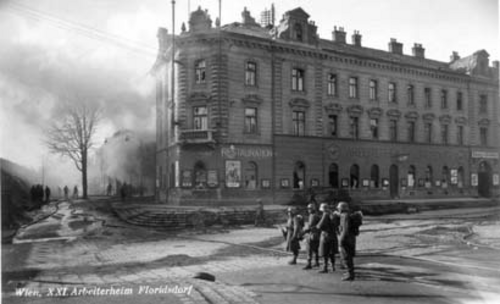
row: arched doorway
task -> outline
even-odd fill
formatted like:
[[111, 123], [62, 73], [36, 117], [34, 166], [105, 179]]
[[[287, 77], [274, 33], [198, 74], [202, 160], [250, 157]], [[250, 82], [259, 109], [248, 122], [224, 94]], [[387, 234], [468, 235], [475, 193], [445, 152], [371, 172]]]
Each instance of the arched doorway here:
[[399, 185], [398, 166], [396, 165], [391, 165], [390, 170], [389, 183], [390, 181], [390, 192], [391, 198], [395, 198], [398, 197], [399, 193]]
[[299, 161], [295, 163], [295, 165], [293, 175], [293, 188], [296, 189], [304, 189], [305, 183], [305, 165], [303, 162]]
[[339, 177], [338, 173], [339, 169], [338, 170], [338, 165], [334, 163], [332, 163], [329, 167], [329, 184], [331, 188], [338, 189], [339, 187]]
[[489, 164], [485, 161], [483, 161], [479, 164], [478, 171], [478, 194], [483, 197], [490, 197], [491, 195], [491, 190], [490, 192], [491, 184], [491, 168]]

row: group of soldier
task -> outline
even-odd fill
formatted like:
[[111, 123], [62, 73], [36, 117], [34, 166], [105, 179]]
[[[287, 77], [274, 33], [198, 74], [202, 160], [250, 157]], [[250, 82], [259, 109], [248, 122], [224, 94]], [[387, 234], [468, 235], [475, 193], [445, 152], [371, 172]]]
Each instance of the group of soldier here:
[[336, 210], [330, 210], [330, 206], [325, 203], [320, 204], [319, 213], [316, 209], [316, 204], [312, 203], [307, 206], [308, 212], [308, 218], [307, 223], [294, 207], [288, 208], [288, 219], [287, 224], [283, 232], [286, 239], [286, 249], [292, 253], [293, 257], [289, 264], [293, 265], [297, 264], [297, 260], [300, 248], [300, 241], [305, 239], [307, 255], [307, 263], [304, 269], [308, 270], [314, 267], [321, 267], [320, 262], [321, 257], [323, 266], [319, 273], [328, 273], [329, 263], [331, 263], [331, 269], [335, 272], [335, 258], [336, 254], [340, 254], [341, 258], [341, 267], [347, 270], [342, 279], [344, 281], [351, 281], [355, 279], [354, 268], [354, 262], [356, 237], [359, 233], [359, 227], [362, 222], [362, 215], [360, 211], [356, 212], [350, 212], [349, 205], [345, 202], [339, 202], [337, 206]]
[[51, 191], [49, 187], [47, 185], [45, 188], [40, 184], [36, 184], [38, 185], [33, 185], [30, 190], [31, 200], [33, 202], [41, 204], [42, 203], [47, 203], [50, 201]]

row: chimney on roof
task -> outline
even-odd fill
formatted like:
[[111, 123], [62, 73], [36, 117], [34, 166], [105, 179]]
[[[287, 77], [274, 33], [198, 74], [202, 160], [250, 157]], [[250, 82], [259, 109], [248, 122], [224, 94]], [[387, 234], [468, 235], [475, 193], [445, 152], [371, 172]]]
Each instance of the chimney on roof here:
[[458, 53], [459, 52], [453, 51], [451, 56], [450, 57], [450, 61], [453, 62], [460, 59], [460, 57]]
[[397, 41], [395, 38], [391, 38], [389, 44], [389, 52], [393, 53], [394, 54], [398, 54], [402, 55], [403, 53], [403, 44], [398, 42]]
[[354, 46], [361, 47], [361, 41], [362, 35], [359, 34], [359, 31], [355, 30], [353, 35], [351, 37], [352, 39], [352, 43]]
[[412, 49], [413, 56], [417, 57], [418, 58], [425, 58], [425, 48], [422, 47], [422, 44], [416, 43], [415, 43]]
[[345, 32], [343, 27], [339, 27], [338, 29], [335, 25], [333, 33], [332, 34], [333, 41], [336, 42], [344, 44], [346, 43], [346, 32]]

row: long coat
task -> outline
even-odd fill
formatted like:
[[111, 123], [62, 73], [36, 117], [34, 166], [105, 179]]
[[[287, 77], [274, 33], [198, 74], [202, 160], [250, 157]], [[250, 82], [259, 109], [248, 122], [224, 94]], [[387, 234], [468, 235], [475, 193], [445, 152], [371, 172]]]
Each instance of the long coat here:
[[289, 218], [287, 222], [286, 231], [286, 250], [297, 254], [300, 249], [300, 241], [302, 229], [300, 219], [296, 216], [292, 217], [294, 218]]
[[321, 230], [319, 253], [322, 257], [328, 257], [334, 254], [338, 253], [338, 241], [336, 232], [338, 226], [335, 226], [335, 221], [329, 213], [324, 212], [320, 221], [317, 226], [318, 229]]

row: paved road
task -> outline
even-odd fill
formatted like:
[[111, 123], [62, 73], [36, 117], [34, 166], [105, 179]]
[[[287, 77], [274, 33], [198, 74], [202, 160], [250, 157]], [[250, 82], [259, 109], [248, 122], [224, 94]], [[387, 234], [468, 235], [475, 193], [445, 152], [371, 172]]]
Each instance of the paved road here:
[[[117, 221], [112, 216], [93, 210], [92, 217], [98, 221], [105, 221], [108, 225], [92, 230], [64, 230], [77, 238], [71, 241], [56, 240], [3, 246], [2, 254], [2, 295], [4, 303], [53, 303], [55, 299], [48, 296], [51, 290], [65, 287], [68, 293], [81, 291], [79, 296], [57, 297], [57, 302], [72, 303], [292, 303], [460, 303], [498, 303], [500, 294], [495, 287], [500, 285], [500, 258], [497, 250], [466, 245], [459, 240], [481, 221], [485, 222], [484, 216], [492, 210], [455, 210], [445, 215], [457, 214], [454, 218], [443, 219], [443, 211], [396, 218], [368, 218], [358, 239], [357, 280], [353, 282], [340, 282], [341, 271], [324, 275], [319, 274], [315, 271], [303, 271], [300, 266], [285, 266], [289, 256], [281, 250], [278, 229], [248, 227], [230, 230], [190, 231], [176, 235], [126, 225]], [[72, 220], [82, 222], [78, 214], [89, 214], [83, 205], [69, 213], [60, 211], [61, 227], [82, 227], [70, 224]], [[113, 288], [122, 290], [128, 294], [96, 296], [84, 290], [91, 290], [98, 287], [104, 294]], [[193, 279], [193, 275], [201, 270], [216, 275], [216, 282]], [[32, 297], [20, 294], [22, 290], [40, 294]], [[37, 226], [23, 235], [37, 235]], [[174, 292], [174, 286], [186, 288], [185, 292]], [[475, 220], [468, 219], [465, 214], [476, 214]]]

